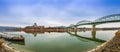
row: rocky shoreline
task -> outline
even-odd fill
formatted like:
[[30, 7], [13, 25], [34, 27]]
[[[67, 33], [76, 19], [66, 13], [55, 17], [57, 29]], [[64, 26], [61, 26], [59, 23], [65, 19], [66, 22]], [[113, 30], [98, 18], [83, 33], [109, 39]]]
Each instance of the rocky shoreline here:
[[0, 52], [21, 52], [19, 51], [18, 51], [14, 48], [7, 45], [3, 39], [0, 39]]
[[115, 34], [115, 36], [110, 40], [106, 42], [99, 46], [96, 46], [98, 47], [87, 52], [120, 52], [120, 30], [118, 30]]

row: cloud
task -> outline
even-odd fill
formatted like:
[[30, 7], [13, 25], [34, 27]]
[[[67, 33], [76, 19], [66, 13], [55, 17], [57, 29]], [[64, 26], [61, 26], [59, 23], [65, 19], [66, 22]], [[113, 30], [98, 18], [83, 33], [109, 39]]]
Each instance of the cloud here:
[[[68, 24], [73, 24], [79, 22], [77, 21], [86, 20], [90, 20], [92, 21], [98, 18], [102, 17], [106, 15], [117, 13], [120, 13], [117, 11], [120, 11], [120, 8], [116, 6], [117, 5], [111, 7], [109, 6], [103, 5], [103, 0], [83, 0], [85, 1], [81, 0], [51, 0], [53, 1], [47, 0], [23, 0], [15, 1], [17, 0], [10, 1], [4, 0], [7, 1], [6, 7], [1, 7], [4, 9], [0, 9], [0, 11], [3, 11], [1, 12], [0, 13], [0, 17], [1, 17], [0, 21], [0, 25], [17, 26], [24, 26], [31, 25], [35, 22], [39, 24], [39, 25], [52, 26], [57, 26], [55, 25], [60, 26], [58, 25], [63, 26], [61, 25], [66, 26], [70, 25]], [[17, 25], [14, 25], [15, 24]]]

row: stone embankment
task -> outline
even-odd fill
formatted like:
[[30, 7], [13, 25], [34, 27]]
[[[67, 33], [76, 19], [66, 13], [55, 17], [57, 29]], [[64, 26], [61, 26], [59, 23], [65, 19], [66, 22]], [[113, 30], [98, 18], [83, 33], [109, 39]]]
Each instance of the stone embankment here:
[[120, 52], [120, 30], [118, 30], [115, 34], [115, 36], [110, 40], [106, 42], [99, 46], [96, 46], [98, 47], [94, 49], [87, 52]]
[[19, 51], [18, 51], [15, 49], [7, 45], [3, 39], [0, 39], [0, 52], [21, 52]]

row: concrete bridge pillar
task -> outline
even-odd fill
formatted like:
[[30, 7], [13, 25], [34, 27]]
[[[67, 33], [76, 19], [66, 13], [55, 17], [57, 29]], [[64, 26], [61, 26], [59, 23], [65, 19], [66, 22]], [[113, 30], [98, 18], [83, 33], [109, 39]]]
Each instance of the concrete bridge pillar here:
[[96, 25], [92, 25], [92, 31], [91, 29], [92, 35], [92, 36], [95, 40], [96, 36]]
[[77, 34], [77, 25], [74, 29], [75, 34]]
[[70, 28], [67, 28], [67, 31], [70, 32]]
[[96, 25], [92, 25], [92, 31], [96, 31]]
[[72, 28], [68, 28], [68, 32], [71, 32], [75, 29]]
[[92, 31], [91, 34], [92, 34], [92, 38], [95, 39], [96, 39], [96, 31]]
[[66, 31], [69, 32], [69, 28], [66, 28]]
[[72, 29], [72, 28], [69, 29], [71, 33]]

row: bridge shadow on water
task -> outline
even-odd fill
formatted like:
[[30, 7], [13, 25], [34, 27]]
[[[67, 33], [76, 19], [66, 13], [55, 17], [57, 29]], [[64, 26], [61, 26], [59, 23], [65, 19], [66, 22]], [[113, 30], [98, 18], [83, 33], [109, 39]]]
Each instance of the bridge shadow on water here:
[[105, 40], [104, 40], [96, 38], [96, 32], [92, 32], [92, 38], [88, 37], [84, 37], [77, 34], [77, 32], [74, 33], [76, 34], [74, 34], [70, 32], [66, 32], [72, 36], [74, 36], [78, 38], [80, 40], [85, 42], [92, 41], [100, 43], [103, 43], [107, 41]]

